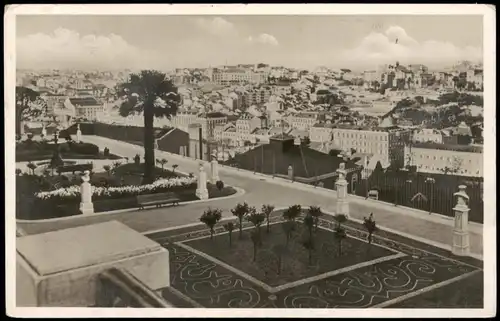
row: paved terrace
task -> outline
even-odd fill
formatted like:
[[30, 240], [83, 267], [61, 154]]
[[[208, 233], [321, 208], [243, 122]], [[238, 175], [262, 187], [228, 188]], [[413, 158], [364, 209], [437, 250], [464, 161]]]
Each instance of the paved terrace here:
[[[263, 204], [274, 204], [277, 208], [286, 207], [292, 204], [301, 204], [305, 206], [316, 205], [327, 211], [335, 212], [336, 198], [335, 191], [317, 188], [257, 174], [246, 171], [220, 166], [219, 175], [226, 184], [244, 189], [246, 193], [242, 195], [223, 199], [192, 203], [179, 206], [141, 211], [134, 210], [130, 211], [89, 216], [82, 216], [36, 222], [18, 221], [18, 226], [25, 234], [35, 234], [55, 230], [113, 220], [118, 220], [140, 232], [144, 232], [163, 229], [193, 223], [199, 223], [199, 217], [208, 206], [223, 209], [223, 217], [231, 216], [230, 210], [239, 202], [245, 201], [259, 207]], [[409, 236], [437, 246], [449, 246], [452, 241], [452, 219], [436, 214], [429, 214], [424, 212], [395, 206], [350, 195], [350, 216], [355, 219], [361, 220], [372, 211], [379, 226], [392, 230], [403, 235]], [[143, 147], [98, 136], [82, 136], [83, 141], [98, 145], [102, 149], [107, 146], [112, 153], [132, 159], [137, 154], [144, 156]], [[168, 166], [175, 164], [179, 165], [178, 171], [197, 174], [199, 161], [156, 150], [155, 158], [164, 158], [168, 160]], [[477, 256], [482, 256], [483, 243], [482, 224], [470, 223], [470, 230], [471, 252]]]

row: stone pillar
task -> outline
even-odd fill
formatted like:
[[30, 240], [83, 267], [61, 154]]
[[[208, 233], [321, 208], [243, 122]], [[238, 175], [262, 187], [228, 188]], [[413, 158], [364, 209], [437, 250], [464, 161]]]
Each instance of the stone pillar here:
[[43, 125], [41, 133], [43, 136], [44, 137], [46, 138], [47, 136], [47, 131], [45, 125]]
[[337, 195], [336, 214], [342, 214], [349, 218], [349, 203], [347, 197], [347, 187], [348, 183], [346, 179], [346, 175], [345, 164], [341, 163], [337, 171], [338, 175], [338, 179], [335, 184], [336, 185]]
[[211, 173], [210, 180], [211, 178], [211, 183], [214, 184], [218, 181], [220, 180], [218, 172], [218, 161], [215, 159], [213, 159], [210, 164], [211, 164]]
[[82, 133], [80, 129], [80, 124], [78, 124], [77, 127], [76, 137], [76, 141], [78, 144], [81, 140], [81, 137]]
[[293, 181], [294, 177], [293, 168], [290, 164], [288, 168], [288, 178]]
[[181, 156], [185, 156], [184, 151], [184, 146], [180, 146], [179, 149], [179, 155]]
[[203, 163], [200, 163], [198, 181], [196, 192], [196, 196], [201, 200], [204, 200], [209, 198], [207, 187], [207, 178], [206, 173], [204, 169]]
[[469, 196], [465, 193], [466, 185], [459, 185], [459, 192], [453, 193], [457, 198], [457, 205], [453, 208], [455, 217], [454, 223], [452, 253], [459, 256], [465, 256], [469, 254], [470, 246], [469, 240], [468, 223], [468, 214], [470, 209], [467, 204], [469, 200]]
[[90, 182], [90, 173], [89, 171], [85, 171], [83, 176], [82, 177], [83, 182], [82, 182], [80, 190], [81, 194], [81, 198], [80, 209], [81, 213], [85, 215], [92, 214], [94, 213], [94, 207], [92, 201], [92, 191]]

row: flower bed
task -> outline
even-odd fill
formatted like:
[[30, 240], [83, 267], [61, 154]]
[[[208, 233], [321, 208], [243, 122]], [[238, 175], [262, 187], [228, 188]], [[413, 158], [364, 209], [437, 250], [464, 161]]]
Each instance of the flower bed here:
[[[145, 194], [179, 191], [188, 188], [192, 188], [196, 186], [196, 178], [182, 177], [177, 178], [160, 179], [151, 184], [132, 186], [134, 185], [117, 187], [98, 187], [92, 186], [92, 195], [93, 199], [97, 200], [101, 199], [120, 198], [130, 197]], [[54, 199], [63, 200], [67, 200], [80, 199], [80, 186], [75, 185], [69, 187], [57, 189], [57, 190], [45, 192], [40, 192], [35, 195], [37, 199], [50, 200]]]

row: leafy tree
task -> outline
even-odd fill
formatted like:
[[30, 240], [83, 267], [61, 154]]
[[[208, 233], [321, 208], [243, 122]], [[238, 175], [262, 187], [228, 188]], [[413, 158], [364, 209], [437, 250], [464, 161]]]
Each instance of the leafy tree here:
[[246, 217], [246, 220], [252, 223], [257, 230], [260, 236], [261, 232], [260, 228], [265, 219], [265, 215], [262, 213], [258, 213], [254, 207], [251, 207], [249, 213]]
[[281, 274], [282, 268], [282, 262], [284, 257], [290, 254], [287, 247], [281, 244], [278, 244], [272, 247], [273, 251], [277, 257], [277, 273], [278, 275]]
[[320, 207], [318, 206], [310, 206], [308, 213], [310, 215], [314, 218], [314, 223], [316, 231], [318, 228], [319, 219], [323, 214]]
[[111, 172], [111, 167], [109, 165], [104, 165], [103, 168], [107, 173], [109, 177]]
[[178, 167], [180, 165], [174, 164], [172, 165], [173, 173], [175, 173], [175, 171]]
[[346, 222], [347, 220], [347, 219], [346, 215], [342, 214], [336, 214], [334, 217], [334, 219], [337, 223], [337, 227], [342, 227], [342, 224]]
[[141, 158], [140, 158], [139, 154], [136, 154], [134, 157], [134, 163], [137, 165], [141, 164], [140, 163]]
[[239, 224], [239, 238], [241, 239], [243, 234], [242, 233], [242, 226], [244, 217], [249, 213], [250, 209], [249, 205], [245, 202], [243, 203], [239, 203], [234, 207], [236, 208], [231, 209], [232, 214], [238, 218]]
[[200, 218], [200, 222], [204, 223], [210, 230], [210, 237], [213, 242], [214, 227], [220, 220], [222, 216], [222, 210], [218, 209], [214, 209], [208, 208], [203, 214]]
[[251, 238], [253, 245], [253, 262], [255, 262], [257, 257], [257, 249], [261, 241], [260, 238], [260, 234], [258, 233], [259, 232], [255, 230], [251, 232]]
[[368, 218], [364, 217], [364, 220], [363, 225], [368, 233], [368, 243], [371, 244], [372, 242], [372, 236], [374, 232], [378, 230], [376, 223], [373, 218], [373, 213], [370, 213], [369, 217]]
[[342, 254], [342, 242], [347, 236], [345, 229], [339, 225], [334, 230], [334, 236], [338, 243], [338, 251], [340, 257]]
[[46, 105], [44, 101], [40, 98], [40, 93], [29, 88], [21, 86], [16, 86], [16, 100], [15, 129], [17, 134], [21, 133], [21, 125], [23, 121], [31, 120], [43, 115], [46, 113]]
[[219, 180], [218, 180], [215, 185], [216, 185], [216, 188], [220, 191], [222, 191], [224, 189], [224, 185], [223, 181]]
[[286, 237], [286, 242], [285, 246], [288, 247], [288, 245], [294, 231], [295, 233], [296, 229], [296, 222], [294, 221], [288, 220], [281, 224]]
[[273, 212], [275, 207], [272, 205], [266, 204], [262, 206], [261, 212], [265, 215], [266, 219], [267, 227], [267, 233], [271, 232], [270, 231], [270, 222], [269, 217], [270, 219], [270, 214]]
[[311, 236], [304, 240], [302, 244], [308, 251], [308, 259], [309, 265], [312, 265], [312, 253], [315, 247], [315, 244], [313, 239], [312, 236]]
[[15, 173], [18, 177], [19, 176], [22, 174], [22, 170], [17, 168], [15, 171]]
[[117, 85], [117, 91], [118, 95], [123, 101], [119, 108], [119, 113], [123, 118], [135, 113], [143, 113], [144, 121], [144, 156], [145, 160], [144, 175], [144, 183], [152, 183], [154, 180], [154, 170], [155, 166], [154, 147], [155, 142], [154, 129], [154, 117], [165, 117], [169, 119], [176, 114], [180, 100], [177, 89], [164, 73], [152, 70], [144, 70], [137, 74], [131, 74], [127, 82]]
[[31, 170], [32, 171], [32, 175], [36, 175], [35, 174], [34, 172], [37, 167], [37, 165], [31, 162], [30, 161], [27, 165], [27, 168]]
[[157, 159], [156, 161], [161, 165], [162, 171], [164, 170], [164, 166], [168, 163], [168, 159], [167, 161], [164, 157], [163, 159]]
[[121, 162], [117, 161], [116, 161], [112, 163], [113, 169], [116, 170], [121, 164]]
[[235, 226], [233, 222], [229, 222], [223, 225], [223, 226], [226, 231], [228, 231], [229, 241], [230, 248], [232, 245], [232, 231], [234, 230]]
[[283, 218], [287, 220], [287, 221], [291, 221], [295, 222], [296, 218], [298, 218], [302, 212], [301, 207], [300, 205], [293, 205], [289, 207], [283, 212]]
[[312, 215], [308, 213], [304, 218], [303, 223], [307, 229], [309, 234], [309, 238], [312, 239], [313, 235], [313, 230], [315, 223], [315, 219]]

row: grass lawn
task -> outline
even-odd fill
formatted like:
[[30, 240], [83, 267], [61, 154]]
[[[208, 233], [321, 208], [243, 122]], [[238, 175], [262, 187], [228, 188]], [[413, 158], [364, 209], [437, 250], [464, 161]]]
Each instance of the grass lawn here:
[[271, 286], [276, 286], [347, 267], [386, 256], [394, 255], [396, 252], [374, 245], [370, 245], [364, 241], [349, 237], [342, 241], [342, 252], [339, 256], [339, 246], [332, 232], [321, 228], [313, 233], [316, 249], [312, 254], [312, 264], [309, 264], [308, 251], [302, 244], [308, 235], [308, 230], [298, 221], [299, 228], [289, 243], [288, 248], [289, 253], [282, 259], [282, 269], [278, 275], [278, 257], [273, 248], [277, 244], [286, 244], [286, 237], [281, 223], [271, 225], [270, 233], [266, 233], [266, 227], [262, 228], [262, 246], [258, 249], [255, 263], [253, 259], [253, 244], [250, 238], [250, 230], [243, 230], [243, 239], [239, 240], [239, 231], [234, 231], [232, 244], [229, 248], [228, 234], [216, 235], [212, 242], [207, 238], [187, 242], [186, 244], [220, 260], [254, 277]]

